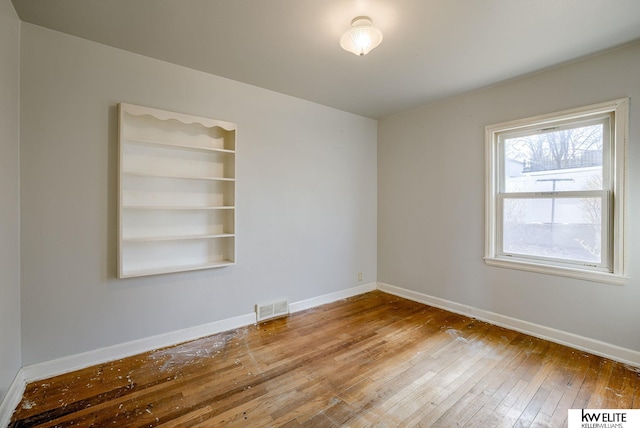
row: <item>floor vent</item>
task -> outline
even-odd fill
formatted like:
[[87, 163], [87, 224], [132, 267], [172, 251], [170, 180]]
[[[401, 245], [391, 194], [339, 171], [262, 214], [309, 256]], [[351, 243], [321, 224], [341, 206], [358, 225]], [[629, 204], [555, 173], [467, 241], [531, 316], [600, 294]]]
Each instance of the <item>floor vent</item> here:
[[260, 304], [256, 305], [257, 320], [258, 322], [269, 319], [288, 315], [289, 311], [288, 302], [286, 301], [280, 301], [276, 302], [267, 304]]

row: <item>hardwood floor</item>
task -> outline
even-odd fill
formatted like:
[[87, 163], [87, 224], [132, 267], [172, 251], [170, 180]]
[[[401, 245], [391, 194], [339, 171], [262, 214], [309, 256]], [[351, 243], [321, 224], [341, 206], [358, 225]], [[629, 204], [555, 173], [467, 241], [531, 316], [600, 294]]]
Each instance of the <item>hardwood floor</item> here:
[[27, 385], [24, 397], [13, 416], [11, 427], [108, 427], [311, 426], [339, 426], [512, 427], [566, 427], [567, 408], [640, 408], [640, 370], [573, 349], [445, 311], [376, 291], [275, 320], [93, 367]]

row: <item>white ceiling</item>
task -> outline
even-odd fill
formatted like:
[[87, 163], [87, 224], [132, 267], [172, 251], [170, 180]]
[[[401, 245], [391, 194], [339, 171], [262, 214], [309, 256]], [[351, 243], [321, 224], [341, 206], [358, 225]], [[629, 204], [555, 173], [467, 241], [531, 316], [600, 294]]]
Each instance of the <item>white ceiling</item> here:
[[[563, 63], [640, 38], [640, 0], [12, 0], [21, 20], [115, 47], [305, 99], [372, 118], [380, 118], [436, 100]], [[369, 15], [385, 35], [382, 44], [364, 58], [341, 50], [339, 43], [340, 35], [349, 28], [351, 19], [358, 15]]]

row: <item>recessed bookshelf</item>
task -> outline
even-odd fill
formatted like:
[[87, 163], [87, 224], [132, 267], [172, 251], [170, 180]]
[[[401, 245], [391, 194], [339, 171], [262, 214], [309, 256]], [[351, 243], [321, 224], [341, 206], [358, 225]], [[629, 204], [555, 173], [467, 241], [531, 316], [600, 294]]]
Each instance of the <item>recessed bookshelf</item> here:
[[119, 261], [118, 276], [122, 278], [221, 267], [235, 264], [235, 197], [236, 125], [232, 123], [122, 103], [119, 107]]

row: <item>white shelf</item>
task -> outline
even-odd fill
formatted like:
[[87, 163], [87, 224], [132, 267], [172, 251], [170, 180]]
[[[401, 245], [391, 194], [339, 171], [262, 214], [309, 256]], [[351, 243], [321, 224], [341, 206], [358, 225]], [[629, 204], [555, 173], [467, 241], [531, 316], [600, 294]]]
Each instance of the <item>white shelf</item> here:
[[236, 206], [160, 206], [138, 205], [123, 205], [122, 208], [124, 209], [139, 210], [234, 210]]
[[191, 150], [195, 151], [208, 152], [221, 153], [233, 155], [235, 154], [235, 150], [231, 150], [218, 148], [214, 148], [191, 145], [185, 145], [170, 143], [162, 141], [154, 140], [150, 140], [138, 138], [133, 138], [129, 137], [125, 142], [128, 143], [160, 146], [173, 149], [180, 150]]
[[122, 278], [223, 267], [235, 264], [236, 213], [235, 198], [236, 125], [232, 123], [126, 104], [119, 104], [119, 145], [118, 276]]
[[217, 181], [221, 181], [234, 182], [236, 178], [216, 177], [193, 176], [179, 175], [174, 175], [158, 173], [149, 173], [134, 171], [123, 171], [122, 174], [130, 176], [141, 177], [163, 178], [172, 179], [200, 180]]
[[129, 238], [123, 238], [123, 242], [130, 242], [132, 243], [139, 242], [171, 241], [185, 240], [198, 239], [209, 239], [226, 238], [235, 237], [235, 234], [226, 233], [228, 234], [215, 234], [193, 235], [162, 236], [143, 237]]
[[226, 260], [224, 261], [218, 261], [207, 263], [188, 265], [183, 265], [167, 266], [159, 268], [132, 270], [123, 272], [119, 278], [130, 278], [134, 277], [154, 275], [178, 272], [182, 272], [199, 270], [229, 266], [235, 265], [235, 262], [230, 260]]

